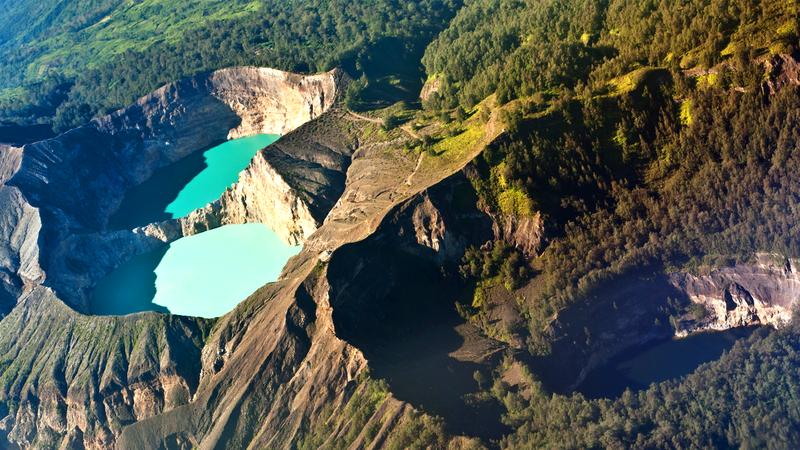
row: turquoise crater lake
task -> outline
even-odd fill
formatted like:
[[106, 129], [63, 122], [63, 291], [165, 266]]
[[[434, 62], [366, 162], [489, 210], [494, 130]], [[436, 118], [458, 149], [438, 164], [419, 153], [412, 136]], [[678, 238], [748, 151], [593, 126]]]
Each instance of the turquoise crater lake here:
[[196, 235], [180, 239], [169, 245], [167, 249], [136, 256], [115, 270], [97, 284], [90, 302], [90, 309], [93, 314], [106, 315], [121, 315], [144, 311], [158, 311], [181, 315], [211, 318], [224, 315], [261, 286], [277, 279], [287, 260], [299, 252], [300, 247], [287, 245], [271, 230], [263, 224], [228, 225]]
[[[156, 311], [209, 318], [222, 316], [264, 284], [276, 280], [288, 259], [299, 252], [300, 247], [286, 245], [273, 231], [263, 224], [226, 225], [194, 236], [182, 238], [159, 250], [134, 256], [97, 283], [90, 299], [90, 313], [102, 315], [121, 315], [144, 311]], [[226, 142], [203, 153], [205, 167], [199, 166], [197, 156], [191, 156], [157, 172], [152, 178], [135, 189], [121, 206], [122, 213], [116, 215], [117, 223], [133, 220], [141, 221], [154, 211], [153, 203], [160, 204], [159, 213], [175, 218], [183, 216], [215, 200], [231, 185], [257, 152], [278, 139], [276, 135], [260, 135]], [[176, 180], [182, 180], [183, 187], [176, 186]]]
[[196, 176], [179, 192], [177, 196], [164, 210], [175, 218], [184, 217], [196, 209], [204, 206], [216, 200], [224, 191], [238, 180], [239, 173], [246, 168], [256, 153], [261, 149], [276, 141], [280, 137], [276, 135], [270, 135], [263, 134], [228, 141], [209, 150], [204, 153], [205, 161], [207, 167]]
[[117, 210], [109, 219], [109, 229], [129, 229], [173, 218], [179, 218], [218, 199], [224, 191], [238, 180], [239, 173], [246, 168], [253, 157], [258, 151], [276, 141], [280, 135], [262, 134], [228, 141], [202, 152], [196, 152], [170, 165], [158, 170], [146, 181], [128, 191]]

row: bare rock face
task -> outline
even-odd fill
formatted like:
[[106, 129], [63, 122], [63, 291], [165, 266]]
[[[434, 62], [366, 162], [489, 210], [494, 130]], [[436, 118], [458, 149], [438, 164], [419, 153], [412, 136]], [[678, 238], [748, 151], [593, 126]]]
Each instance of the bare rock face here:
[[693, 303], [702, 307], [703, 314], [695, 318], [682, 322], [681, 328], [676, 331], [678, 336], [684, 336], [692, 332], [706, 330], [725, 330], [738, 327], [761, 325], [781, 327], [789, 323], [800, 299], [800, 275], [797, 270], [798, 261], [768, 254], [758, 254], [754, 264], [740, 265], [715, 270], [706, 275], [695, 275], [683, 273], [671, 275], [671, 281], [674, 286], [684, 292]]
[[307, 76], [293, 74], [269, 68], [248, 68], [223, 69], [215, 72], [210, 76], [213, 86], [213, 95], [223, 101], [241, 120], [239, 126], [229, 131], [228, 138], [232, 139], [261, 133], [282, 135], [297, 128], [320, 115], [332, 106], [339, 90], [339, 78], [343, 75], [338, 72]]
[[199, 210], [180, 220], [182, 235], [187, 236], [226, 224], [238, 224], [252, 222], [259, 222], [267, 225], [277, 233], [279, 237], [291, 245], [299, 245], [317, 229], [318, 223], [311, 214], [307, 205], [277, 171], [266, 160], [263, 154], [257, 154], [247, 169], [241, 174], [240, 179], [232, 188], [225, 192], [220, 200]]
[[420, 93], [420, 98], [424, 103], [430, 100], [434, 94], [438, 93], [441, 90], [443, 83], [442, 77], [436, 76], [427, 80], [424, 84]]
[[357, 136], [349, 131], [345, 113], [335, 107], [316, 120], [291, 132], [256, 156], [241, 174], [238, 182], [224, 193], [220, 199], [180, 220], [182, 235], [189, 235], [221, 225], [254, 222], [264, 223], [276, 232], [283, 240], [292, 245], [300, 245], [317, 229], [343, 192], [347, 170], [358, 144]]
[[790, 85], [796, 86], [800, 85], [800, 62], [795, 55], [782, 54], [776, 55], [769, 59], [765, 60], [764, 64], [767, 75], [767, 79], [764, 83], [763, 88], [768, 92], [773, 95], [778, 92], [785, 86]]
[[[542, 246], [545, 234], [544, 221], [538, 211], [527, 215], [505, 214], [482, 202], [480, 210], [492, 219], [493, 239], [503, 241], [530, 257], [534, 257]], [[479, 181], [481, 177], [479, 171], [475, 165], [471, 164], [465, 168], [465, 174], [469, 180]]]
[[464, 173], [459, 173], [434, 186], [400, 207], [393, 220], [398, 229], [391, 234], [396, 234], [400, 240], [396, 245], [411, 253], [434, 260], [438, 264], [457, 263], [468, 245], [480, 245], [492, 238], [492, 219], [476, 207], [477, 197]]
[[0, 185], [0, 243], [0, 301], [1, 307], [7, 311], [14, 305], [17, 297], [37, 284], [44, 280], [44, 273], [39, 265], [39, 255], [38, 238], [41, 227], [41, 221], [38, 210], [26, 203], [17, 189]]
[[22, 157], [22, 149], [4, 144], [0, 144], [0, 184], [3, 184], [15, 174], [19, 167]]
[[528, 216], [504, 215], [501, 221], [495, 221], [494, 226], [494, 230], [495, 238], [502, 240], [513, 246], [527, 255], [536, 255], [542, 244], [544, 236], [544, 223], [539, 212], [537, 212], [532, 215]]

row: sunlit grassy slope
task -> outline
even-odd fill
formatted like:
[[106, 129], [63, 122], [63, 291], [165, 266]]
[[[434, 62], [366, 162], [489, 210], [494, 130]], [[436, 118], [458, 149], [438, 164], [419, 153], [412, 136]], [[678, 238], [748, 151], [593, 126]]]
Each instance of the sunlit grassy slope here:
[[142, 50], [160, 41], [179, 41], [184, 33], [213, 21], [222, 22], [257, 13], [261, 5], [260, 0], [199, 0], [187, 1], [165, 0], [89, 0], [78, 2], [47, 0], [32, 2], [19, 2], [8, 0], [0, 0], [0, 9], [5, 9], [5, 13], [0, 15], [0, 55], [6, 67], [0, 75], [0, 87], [5, 88], [54, 72], [70, 75], [86, 68], [94, 67], [127, 50]]

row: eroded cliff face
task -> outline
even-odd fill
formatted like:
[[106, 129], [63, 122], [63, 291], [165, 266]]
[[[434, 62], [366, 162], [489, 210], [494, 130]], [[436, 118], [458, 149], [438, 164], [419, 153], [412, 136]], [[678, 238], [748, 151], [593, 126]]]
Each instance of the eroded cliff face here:
[[800, 300], [800, 276], [797, 269], [798, 261], [771, 254], [757, 254], [755, 263], [717, 269], [705, 275], [696, 275], [684, 273], [674, 274], [670, 277], [673, 285], [684, 293], [692, 303], [701, 307], [693, 316], [684, 316], [676, 332], [677, 336], [685, 336], [693, 332], [709, 330], [725, 330], [738, 327], [767, 325], [779, 328], [790, 323]]
[[766, 79], [761, 88], [773, 95], [785, 86], [796, 86], [800, 85], [800, 61], [796, 52], [794, 55], [784, 54], [774, 55], [764, 60], [763, 64], [766, 72]]
[[19, 168], [22, 157], [22, 149], [4, 144], [0, 144], [0, 184], [3, 184], [14, 175]]
[[237, 127], [229, 131], [228, 138], [232, 139], [257, 134], [286, 134], [324, 113], [333, 105], [339, 93], [342, 74], [338, 71], [315, 75], [299, 75], [269, 68], [246, 67], [220, 70], [209, 75], [212, 85], [212, 95], [226, 104], [239, 118], [241, 122]]
[[41, 222], [38, 210], [25, 202], [19, 190], [12, 187], [0, 186], [0, 220], [0, 300], [1, 308], [7, 311], [16, 303], [16, 299], [24, 292], [29, 290], [44, 279], [44, 273], [39, 265], [39, 255], [38, 238], [41, 227]]
[[181, 235], [189, 235], [222, 225], [252, 222], [264, 223], [277, 233], [283, 240], [292, 245], [302, 244], [317, 229], [343, 192], [346, 174], [353, 153], [358, 147], [358, 136], [351, 128], [343, 111], [335, 106], [313, 122], [300, 127], [255, 156], [248, 167], [240, 175], [239, 181], [222, 195], [220, 199], [180, 220]]

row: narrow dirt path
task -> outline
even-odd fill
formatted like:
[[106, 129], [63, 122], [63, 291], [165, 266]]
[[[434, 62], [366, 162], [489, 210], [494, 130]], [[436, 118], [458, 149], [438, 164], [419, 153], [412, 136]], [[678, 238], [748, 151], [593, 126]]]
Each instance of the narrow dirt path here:
[[412, 182], [412, 179], [414, 176], [418, 171], [421, 166], [423, 160], [424, 154], [424, 152], [420, 152], [419, 156], [418, 157], [417, 162], [413, 170], [408, 176], [405, 181], [406, 186], [411, 186]]
[[348, 114], [357, 119], [374, 123], [381, 124], [381, 125], [385, 122], [381, 119], [379, 119], [366, 116], [359, 114], [350, 110], [347, 110]]
[[[382, 125], [384, 124], [384, 120], [376, 118], [365, 116], [355, 112], [348, 110], [348, 114], [352, 117], [359, 120], [366, 121]], [[409, 125], [405, 124], [399, 127], [403, 131], [410, 137], [417, 140], [421, 140], [422, 138], [419, 134], [413, 131]]]

